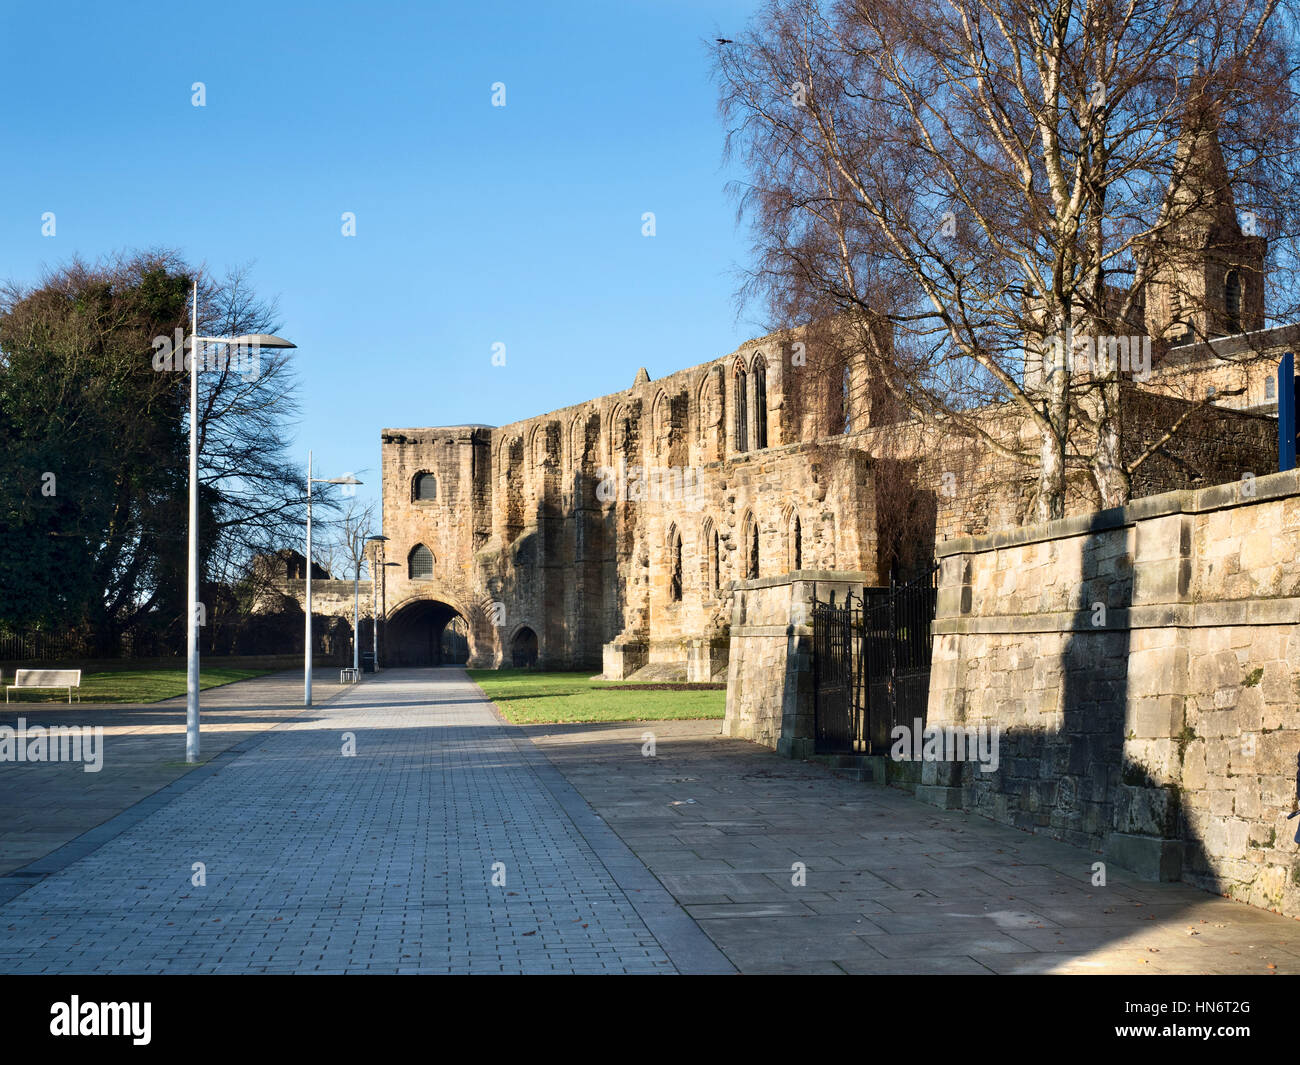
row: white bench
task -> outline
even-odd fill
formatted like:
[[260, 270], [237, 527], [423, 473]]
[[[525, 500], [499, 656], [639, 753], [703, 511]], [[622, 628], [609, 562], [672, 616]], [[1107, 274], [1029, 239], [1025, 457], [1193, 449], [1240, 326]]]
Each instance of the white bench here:
[[68, 688], [68, 702], [72, 703], [72, 693], [74, 688], [78, 689], [77, 699], [79, 703], [79, 690], [81, 679], [81, 670], [17, 670], [14, 684], [6, 686], [6, 704], [11, 690], [42, 689], [55, 689]]

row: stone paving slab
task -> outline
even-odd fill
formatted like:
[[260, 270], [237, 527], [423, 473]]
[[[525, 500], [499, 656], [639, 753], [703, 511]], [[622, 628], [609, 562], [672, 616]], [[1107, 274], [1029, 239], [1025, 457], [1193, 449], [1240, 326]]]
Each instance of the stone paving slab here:
[[[332, 703], [260, 734], [186, 778], [195, 783], [122, 814], [89, 848], [0, 906], [0, 972], [17, 973], [476, 972], [662, 973], [731, 970], [725, 958], [657, 880], [530, 743], [500, 719], [462, 670], [387, 671], [371, 682], [342, 692]], [[204, 863], [206, 884], [192, 883], [195, 862]], [[356, 754], [342, 753], [351, 736]]]
[[[1092, 886], [1092, 866], [1101, 856], [959, 811], [945, 811], [917, 802], [901, 790], [840, 779], [816, 764], [788, 761], [752, 743], [721, 738], [718, 722], [656, 722], [609, 725], [526, 726], [527, 734], [697, 921], [740, 971], [751, 973], [1180, 973], [1271, 974], [1300, 972], [1300, 922], [1177, 884], [1148, 883], [1109, 863], [1106, 887]], [[656, 756], [641, 755], [646, 730], [656, 733]], [[806, 883], [792, 884], [794, 863], [804, 863]]]

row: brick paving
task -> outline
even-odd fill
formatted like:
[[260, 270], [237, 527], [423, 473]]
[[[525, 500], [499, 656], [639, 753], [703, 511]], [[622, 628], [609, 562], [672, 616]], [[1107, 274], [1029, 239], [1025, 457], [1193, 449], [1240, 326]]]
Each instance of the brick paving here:
[[[0, 903], [19, 885], [4, 882], [6, 875], [69, 843], [150, 795], [195, 771], [184, 762], [186, 698], [182, 696], [150, 704], [40, 703], [26, 699], [0, 705], [0, 725], [15, 727], [20, 717], [31, 726], [101, 726], [105, 745], [112, 753], [97, 773], [86, 773], [58, 763], [0, 764]], [[201, 692], [202, 760], [207, 762], [281, 722], [314, 714], [302, 707], [303, 679], [301, 671], [283, 671]], [[318, 708], [341, 690], [336, 668], [313, 671], [314, 701]]]
[[[254, 737], [238, 755], [0, 907], [0, 971], [15, 973], [470, 972], [660, 972], [728, 970], [728, 964], [657, 882], [515, 729], [504, 727], [480, 692], [460, 671], [395, 671], [343, 693], [329, 705]], [[195, 862], [206, 865], [206, 887], [190, 883]], [[356, 756], [342, 755], [347, 732], [355, 736]]]

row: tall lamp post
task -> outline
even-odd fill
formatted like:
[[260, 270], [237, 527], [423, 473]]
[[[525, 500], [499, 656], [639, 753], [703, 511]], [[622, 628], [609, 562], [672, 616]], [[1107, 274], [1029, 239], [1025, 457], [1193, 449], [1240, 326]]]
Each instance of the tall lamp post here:
[[186, 763], [197, 763], [200, 748], [198, 612], [199, 608], [198, 519], [198, 379], [201, 346], [205, 344], [234, 345], [258, 351], [262, 349], [293, 349], [296, 345], [278, 336], [267, 334], [247, 334], [234, 337], [199, 337], [198, 332], [198, 288], [196, 279], [193, 284], [191, 330], [189, 349], [190, 389], [189, 514], [188, 544], [187, 694], [186, 735]]
[[[384, 568], [397, 567], [399, 563], [389, 562], [382, 562], [380, 566], [382, 583], [380, 615], [386, 618], [386, 579], [381, 572]], [[379, 667], [378, 617], [377, 616], [374, 634], [375, 669], [378, 673]]]
[[349, 485], [361, 485], [362, 482], [350, 476], [338, 478], [317, 479], [312, 477], [312, 453], [309, 449], [307, 476], [306, 557], [305, 622], [304, 688], [304, 706], [308, 707], [312, 706], [312, 656], [313, 646], [312, 631], [311, 580], [312, 558], [311, 538], [312, 526], [312, 484], [319, 483]]
[[[356, 552], [356, 578], [352, 583], [352, 664], [357, 676], [361, 676], [361, 557], [365, 552], [364, 545], [362, 550]], [[364, 538], [367, 544], [379, 544], [383, 541], [387, 540], [387, 536], [369, 536]], [[370, 581], [374, 581], [374, 564], [370, 568]], [[372, 615], [370, 623], [375, 623]]]
[[[354, 583], [354, 670], [358, 671], [359, 677], [359, 577], [362, 552], [357, 552], [356, 579]], [[366, 539], [365, 543], [381, 543], [387, 541], [388, 537], [381, 535], [372, 535]], [[373, 591], [373, 585], [376, 579], [375, 574], [375, 567], [372, 560], [372, 629], [377, 622], [374, 616]], [[375, 648], [377, 653], [377, 642]]]

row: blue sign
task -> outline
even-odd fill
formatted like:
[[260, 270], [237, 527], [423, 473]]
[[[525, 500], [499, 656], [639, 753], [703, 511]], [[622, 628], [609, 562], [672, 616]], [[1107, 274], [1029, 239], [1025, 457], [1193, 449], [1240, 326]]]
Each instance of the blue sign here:
[[1298, 394], [1294, 366], [1294, 354], [1288, 351], [1279, 363], [1277, 388], [1278, 402], [1279, 463], [1279, 472], [1297, 468], [1297, 424], [1296, 419]]

